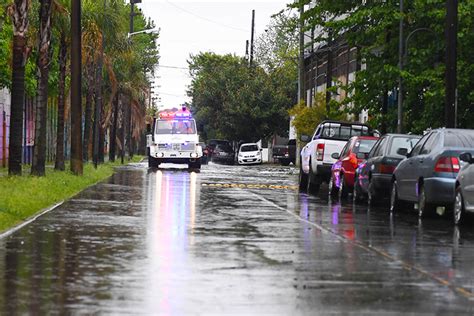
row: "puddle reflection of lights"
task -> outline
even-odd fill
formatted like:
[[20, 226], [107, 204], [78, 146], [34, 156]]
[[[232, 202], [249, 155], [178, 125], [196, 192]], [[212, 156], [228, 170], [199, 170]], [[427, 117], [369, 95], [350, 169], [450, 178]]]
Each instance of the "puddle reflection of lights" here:
[[190, 228], [190, 239], [189, 241], [191, 245], [194, 243], [194, 232], [195, 224], [196, 206], [196, 202], [197, 174], [196, 172], [192, 172], [190, 175]]

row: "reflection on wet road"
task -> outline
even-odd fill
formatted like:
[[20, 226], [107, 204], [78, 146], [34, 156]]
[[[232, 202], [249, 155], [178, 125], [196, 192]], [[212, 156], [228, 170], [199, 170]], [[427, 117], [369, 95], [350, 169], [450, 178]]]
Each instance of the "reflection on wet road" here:
[[0, 241], [0, 314], [161, 314], [284, 314], [353, 313], [396, 314], [408, 312], [446, 314], [474, 314], [474, 230], [469, 227], [458, 229], [448, 219], [434, 218], [421, 221], [408, 212], [390, 215], [385, 206], [372, 209], [346, 201], [328, 201], [325, 186], [318, 197], [297, 193], [297, 171], [293, 168], [263, 165], [242, 167], [206, 164], [199, 173], [176, 169], [148, 170], [143, 163], [119, 169], [108, 181], [90, 188], [34, 222]]

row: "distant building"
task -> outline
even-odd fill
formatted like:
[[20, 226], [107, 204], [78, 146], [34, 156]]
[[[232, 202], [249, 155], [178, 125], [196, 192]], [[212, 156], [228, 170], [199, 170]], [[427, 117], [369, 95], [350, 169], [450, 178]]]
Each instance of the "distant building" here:
[[[349, 46], [346, 40], [342, 37], [337, 38], [329, 43], [320, 43], [314, 46], [313, 39], [323, 32], [322, 30], [313, 30], [305, 32], [305, 56], [304, 60], [305, 78], [304, 82], [305, 92], [305, 101], [308, 107], [313, 105], [315, 95], [320, 92], [326, 93], [326, 88], [334, 86], [339, 82], [346, 86], [355, 81], [357, 71], [361, 70], [366, 65], [361, 65], [358, 56], [357, 48]], [[337, 92], [331, 94], [329, 98], [339, 101], [343, 101], [347, 96], [345, 90], [338, 88]], [[368, 119], [368, 115], [365, 111], [359, 115], [358, 121], [365, 123]]]

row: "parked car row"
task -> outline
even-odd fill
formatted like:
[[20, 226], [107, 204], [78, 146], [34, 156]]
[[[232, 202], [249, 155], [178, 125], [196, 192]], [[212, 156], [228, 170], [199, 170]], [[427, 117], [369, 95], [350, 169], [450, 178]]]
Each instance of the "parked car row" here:
[[[322, 168], [330, 168], [329, 181], [329, 195], [343, 197], [352, 192], [355, 203], [365, 200], [370, 204], [389, 198], [391, 212], [406, 208], [415, 208], [420, 218], [437, 212], [453, 211], [454, 223], [463, 223], [466, 212], [474, 212], [474, 130], [441, 128], [429, 131], [424, 136], [397, 134], [388, 134], [378, 137], [370, 134], [370, 129], [363, 133], [363, 126], [357, 127], [358, 135], [350, 137], [338, 153], [335, 143], [321, 142], [321, 131], [328, 128], [327, 122], [322, 122], [316, 130], [311, 141], [301, 152], [300, 189], [310, 192], [315, 189], [310, 183], [321, 183]], [[349, 123], [330, 122], [330, 128], [336, 126], [347, 127]], [[324, 163], [315, 166], [313, 159]], [[354, 127], [352, 123], [349, 135], [353, 134]], [[330, 131], [330, 136], [339, 133]], [[329, 161], [327, 154], [334, 160]]]
[[214, 163], [233, 165], [237, 161], [238, 165], [256, 164], [260, 164], [263, 162], [262, 155], [262, 149], [255, 143], [244, 143], [240, 145], [237, 154], [235, 152], [230, 141], [224, 140], [213, 139], [209, 140], [207, 145], [202, 144], [203, 148], [203, 154], [202, 163], [206, 164], [210, 161]]

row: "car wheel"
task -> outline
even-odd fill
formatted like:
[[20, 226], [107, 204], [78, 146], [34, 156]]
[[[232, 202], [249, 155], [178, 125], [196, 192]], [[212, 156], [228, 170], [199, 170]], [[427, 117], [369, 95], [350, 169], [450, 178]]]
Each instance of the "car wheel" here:
[[308, 183], [307, 190], [308, 194], [317, 194], [319, 190], [320, 186], [320, 184], [319, 177], [313, 173], [311, 163], [311, 161], [309, 167]]
[[330, 179], [328, 185], [328, 190], [329, 196], [333, 197], [336, 196], [337, 190], [337, 189], [334, 185], [333, 177], [331, 174]]
[[308, 182], [308, 175], [304, 173], [301, 166], [300, 165], [299, 180], [299, 190], [300, 192], [304, 192], [307, 190]]
[[457, 188], [456, 191], [454, 206], [453, 210], [454, 224], [456, 225], [460, 225], [464, 223], [465, 219], [464, 201], [463, 198], [460, 188]]
[[421, 185], [419, 189], [418, 204], [418, 214], [419, 218], [423, 218], [428, 216], [432, 214], [434, 210], [434, 207], [430, 204], [427, 201], [426, 197], [426, 193], [423, 185]]
[[346, 198], [348, 194], [347, 185], [345, 182], [345, 178], [343, 173], [340, 177], [340, 186], [338, 194], [340, 199]]
[[360, 187], [358, 174], [355, 175], [354, 187], [353, 196], [353, 200], [355, 203], [362, 202], [364, 198], [363, 194]]
[[390, 199], [390, 212], [395, 212], [400, 210], [401, 206], [401, 201], [399, 200], [398, 193], [397, 181], [396, 180], [392, 183], [392, 187]]
[[375, 205], [377, 201], [376, 197], [375, 190], [373, 182], [372, 182], [370, 178], [369, 181], [367, 193], [368, 204], [372, 206], [374, 206]]

